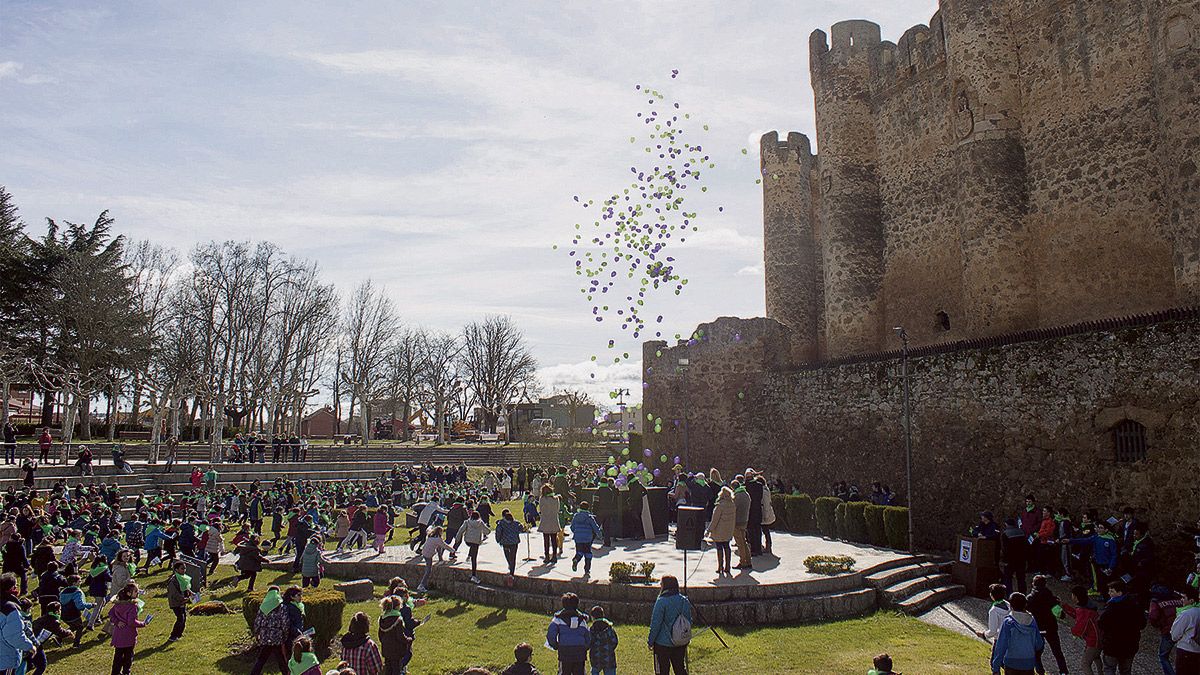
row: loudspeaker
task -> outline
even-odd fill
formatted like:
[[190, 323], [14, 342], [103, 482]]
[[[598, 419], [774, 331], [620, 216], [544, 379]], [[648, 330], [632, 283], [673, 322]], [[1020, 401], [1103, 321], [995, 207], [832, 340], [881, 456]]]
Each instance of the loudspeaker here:
[[677, 550], [700, 550], [703, 534], [705, 509], [700, 507], [678, 506], [676, 516], [677, 526], [675, 535]]

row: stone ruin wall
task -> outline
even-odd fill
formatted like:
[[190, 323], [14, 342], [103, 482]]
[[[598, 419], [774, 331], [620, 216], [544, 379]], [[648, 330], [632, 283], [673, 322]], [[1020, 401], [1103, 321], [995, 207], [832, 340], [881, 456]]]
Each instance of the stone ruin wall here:
[[904, 325], [915, 345], [930, 344], [1200, 303], [1200, 88], [1200, 0], [944, 0], [928, 26], [915, 26], [894, 43], [882, 41], [877, 24], [849, 20], [813, 34], [810, 43], [819, 155], [803, 134], [766, 134], [762, 140], [767, 314], [792, 328], [792, 354], [797, 363], [864, 353], [895, 346], [891, 326]]
[[[1200, 507], [1195, 481], [1200, 465], [1200, 310], [1176, 311], [1169, 318], [1113, 328], [1083, 326], [1079, 331], [1034, 331], [1051, 337], [988, 345], [986, 339], [957, 348], [920, 349], [910, 361], [914, 456], [914, 488], [918, 545], [927, 550], [948, 550], [981, 508], [1014, 514], [1028, 491], [1051, 505], [1110, 512], [1126, 502], [1145, 510], [1160, 542], [1172, 542], [1175, 522], [1193, 522]], [[723, 318], [698, 328], [699, 338], [668, 347], [664, 342], [648, 342], [643, 352], [646, 386], [643, 410], [664, 420], [660, 434], [649, 427], [642, 441], [656, 454], [690, 456], [690, 467], [716, 466], [728, 477], [752, 465], [818, 496], [828, 494], [833, 480], [851, 480], [865, 488], [878, 479], [905, 496], [900, 361], [895, 353], [876, 354], [852, 361], [785, 367], [787, 329], [773, 320]], [[1114, 458], [1113, 426], [1129, 418], [1146, 427], [1148, 454], [1146, 461], [1119, 465]], [[680, 358], [690, 361], [685, 373], [677, 366]]]

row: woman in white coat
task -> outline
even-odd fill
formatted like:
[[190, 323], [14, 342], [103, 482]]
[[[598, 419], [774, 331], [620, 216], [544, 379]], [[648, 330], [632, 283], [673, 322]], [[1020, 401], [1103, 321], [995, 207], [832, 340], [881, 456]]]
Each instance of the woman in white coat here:
[[561, 507], [560, 499], [554, 494], [552, 486], [548, 485], [542, 485], [541, 494], [538, 506], [538, 511], [541, 516], [537, 530], [543, 534], [544, 548], [544, 562], [555, 563], [561, 554], [561, 546], [558, 539], [558, 535], [561, 530], [559, 515]]

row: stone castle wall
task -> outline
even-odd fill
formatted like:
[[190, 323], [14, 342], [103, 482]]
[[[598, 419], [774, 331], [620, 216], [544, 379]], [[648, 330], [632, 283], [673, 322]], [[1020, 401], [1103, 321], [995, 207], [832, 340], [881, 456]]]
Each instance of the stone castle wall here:
[[877, 24], [849, 20], [813, 34], [809, 43], [819, 153], [813, 156], [808, 138], [792, 132], [783, 143], [774, 131], [762, 139], [767, 314], [792, 328], [792, 354], [801, 362], [867, 353], [895, 345], [891, 327], [903, 324], [916, 345], [923, 345], [1200, 303], [1200, 127], [1200, 0], [944, 0], [928, 26], [915, 26], [893, 43], [882, 40]]
[[[917, 350], [910, 361], [914, 455], [914, 501], [918, 546], [945, 551], [981, 508], [1014, 513], [1028, 491], [1050, 504], [1077, 510], [1093, 506], [1106, 513], [1127, 502], [1145, 510], [1162, 542], [1175, 522], [1193, 522], [1200, 507], [1195, 481], [1200, 460], [1200, 310], [1179, 310], [1145, 320], [1083, 326]], [[827, 493], [833, 480], [852, 480], [864, 487], [879, 479], [905, 495], [900, 360], [897, 353], [870, 355], [842, 362], [787, 367], [787, 329], [771, 319], [723, 319], [701, 326], [696, 339], [672, 347], [660, 342], [647, 343], [643, 354], [646, 383], [644, 410], [663, 420], [659, 434], [648, 429], [643, 441], [655, 454], [678, 455], [691, 467], [717, 466], [727, 475], [753, 465], [817, 495]], [[1113, 429], [1125, 419], [1145, 426], [1148, 455], [1142, 462], [1117, 463]]]

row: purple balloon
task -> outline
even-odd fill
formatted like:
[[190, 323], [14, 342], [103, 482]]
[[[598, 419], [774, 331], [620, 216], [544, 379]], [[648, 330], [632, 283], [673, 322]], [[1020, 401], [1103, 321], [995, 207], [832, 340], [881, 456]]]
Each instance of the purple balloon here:
[[643, 453], [645, 457], [650, 457], [652, 454], [652, 450], [650, 449], [644, 449]]
[[674, 459], [674, 464], [681, 464], [681, 459], [679, 456], [675, 456]]
[[653, 474], [655, 477], [659, 477], [661, 472], [659, 468], [658, 470], [657, 468], [653, 470]]

